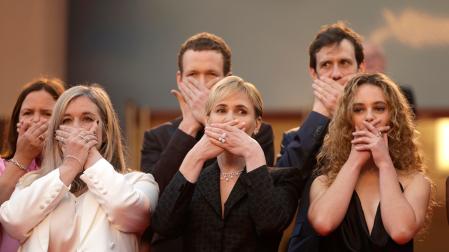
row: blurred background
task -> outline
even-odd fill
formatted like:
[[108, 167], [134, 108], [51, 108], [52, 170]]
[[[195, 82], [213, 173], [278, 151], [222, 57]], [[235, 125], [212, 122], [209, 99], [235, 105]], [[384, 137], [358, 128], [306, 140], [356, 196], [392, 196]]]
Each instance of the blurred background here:
[[311, 81], [307, 71], [308, 65], [307, 48], [320, 26], [342, 20], [347, 21], [353, 29], [365, 37], [382, 45], [387, 59], [386, 73], [396, 81], [413, 89], [418, 111], [417, 123], [429, 173], [436, 185], [436, 198], [441, 206], [435, 209], [432, 223], [425, 234], [415, 241], [416, 251], [449, 251], [449, 228], [446, 220], [444, 182], [449, 173], [449, 120], [449, 74], [449, 2], [444, 0], [415, 1], [368, 1], [346, 0], [339, 1], [285, 0], [208, 1], [140, 0], [121, 1], [115, 0], [50, 0], [28, 1], [0, 0], [0, 81], [1, 85], [0, 114], [0, 131], [5, 127], [21, 85], [39, 76], [57, 77], [65, 80], [69, 85], [97, 82], [108, 91], [119, 114], [129, 147], [129, 166], [138, 169], [140, 148], [143, 131], [180, 114], [176, 100], [168, 91], [176, 87], [177, 55], [180, 46], [189, 36], [202, 31], [212, 32], [224, 38], [233, 50], [233, 73], [255, 84], [264, 96], [266, 115], [264, 119], [274, 126], [277, 151], [282, 131], [298, 125], [311, 108], [312, 98]]

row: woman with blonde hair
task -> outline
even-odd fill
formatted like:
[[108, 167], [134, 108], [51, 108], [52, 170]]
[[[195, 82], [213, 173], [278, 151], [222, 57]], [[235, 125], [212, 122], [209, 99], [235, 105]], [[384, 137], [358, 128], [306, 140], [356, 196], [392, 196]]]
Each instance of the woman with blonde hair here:
[[417, 134], [413, 121], [411, 110], [406, 99], [396, 84], [383, 74], [361, 74], [350, 80], [346, 87], [335, 115], [331, 122], [321, 150], [318, 156], [319, 176], [313, 181], [310, 192], [310, 207], [308, 213], [309, 222], [320, 236], [319, 251], [413, 251], [413, 238], [424, 225], [430, 200], [431, 190], [431, 182], [426, 176], [417, 144]]
[[118, 120], [109, 98], [105, 91], [97, 86], [75, 86], [66, 91], [58, 100], [49, 123], [49, 132], [44, 152], [44, 158], [41, 169], [23, 177], [10, 199], [0, 207], [0, 222], [12, 236], [21, 241], [21, 251], [72, 251], [77, 250], [104, 251], [110, 250], [127, 251], [138, 251], [138, 237], [149, 224], [150, 210], [155, 208], [158, 196], [158, 186], [151, 175], [138, 172], [127, 172], [124, 157], [122, 140]]
[[[301, 186], [306, 176], [302, 176], [299, 168], [288, 168], [273, 170], [267, 168], [263, 150], [256, 140], [252, 137], [260, 128], [263, 110], [261, 95], [253, 85], [236, 76], [228, 76], [218, 82], [211, 92], [206, 105], [207, 122], [204, 135], [185, 157], [179, 169], [162, 194], [157, 208], [152, 218], [152, 226], [155, 231], [167, 237], [176, 237], [182, 235], [185, 251], [277, 251], [278, 243], [283, 230], [289, 223], [294, 214]], [[204, 162], [215, 157], [217, 161], [203, 169]]]

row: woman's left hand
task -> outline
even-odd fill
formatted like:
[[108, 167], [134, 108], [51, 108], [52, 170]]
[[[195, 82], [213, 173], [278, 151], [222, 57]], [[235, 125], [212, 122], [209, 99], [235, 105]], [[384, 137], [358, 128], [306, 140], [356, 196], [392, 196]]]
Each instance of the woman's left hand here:
[[389, 155], [388, 138], [388, 134], [386, 133], [390, 127], [388, 126], [383, 126], [378, 128], [374, 126], [374, 123], [364, 122], [365, 129], [356, 131], [353, 134], [355, 139], [350, 142], [355, 145], [355, 149], [359, 151], [371, 151], [373, 159], [378, 168], [381, 163], [389, 160], [391, 163], [391, 159]]
[[248, 135], [243, 129], [244, 125], [240, 124], [235, 126], [231, 126], [225, 123], [213, 123], [205, 128], [205, 133], [214, 144], [223, 148], [231, 153], [235, 155], [243, 156], [244, 157], [250, 155], [251, 150], [254, 149], [255, 145], [258, 145], [257, 141]]

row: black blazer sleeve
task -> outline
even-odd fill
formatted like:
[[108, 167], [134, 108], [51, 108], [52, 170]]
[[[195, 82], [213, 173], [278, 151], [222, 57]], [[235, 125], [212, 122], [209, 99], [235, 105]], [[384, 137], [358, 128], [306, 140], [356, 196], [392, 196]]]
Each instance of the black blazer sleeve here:
[[312, 111], [306, 119], [301, 127], [297, 131], [288, 133], [282, 140], [281, 152], [281, 156], [278, 160], [276, 166], [281, 167], [299, 167], [310, 166], [307, 164], [313, 163], [317, 153], [322, 144], [330, 119], [318, 113]]
[[178, 170], [184, 158], [190, 149], [195, 145], [196, 141], [193, 137], [185, 133], [172, 125], [164, 125], [164, 126], [147, 131], [144, 135], [144, 141], [141, 153], [141, 165], [142, 171], [153, 174], [154, 177], [159, 186], [160, 193], [162, 193], [167, 185]]
[[248, 173], [241, 175], [242, 181], [246, 184], [249, 204], [249, 214], [254, 221], [256, 232], [260, 235], [264, 236], [268, 235], [277, 234], [283, 231], [289, 224], [292, 219], [297, 207], [298, 198], [301, 193], [306, 177], [305, 175], [301, 174], [301, 170], [297, 168], [291, 168], [277, 169], [275, 173], [273, 170], [269, 172], [267, 166], [263, 166]]
[[195, 185], [186, 180], [184, 176], [178, 171], [174, 176], [159, 200], [158, 205], [155, 211], [152, 215], [151, 228], [156, 232], [167, 237], [175, 237], [180, 235], [183, 233], [186, 221], [188, 221], [188, 211], [195, 187]]

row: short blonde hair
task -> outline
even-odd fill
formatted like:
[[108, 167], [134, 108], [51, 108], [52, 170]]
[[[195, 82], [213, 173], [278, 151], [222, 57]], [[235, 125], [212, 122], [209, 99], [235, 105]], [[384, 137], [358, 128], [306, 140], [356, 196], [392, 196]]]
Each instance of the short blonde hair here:
[[255, 113], [256, 118], [262, 117], [263, 111], [263, 102], [261, 94], [253, 84], [246, 82], [241, 78], [237, 76], [227, 76], [218, 82], [213, 88], [208, 98], [206, 105], [206, 115], [209, 116], [213, 108], [217, 101], [237, 92], [240, 93], [246, 94], [254, 107]]

